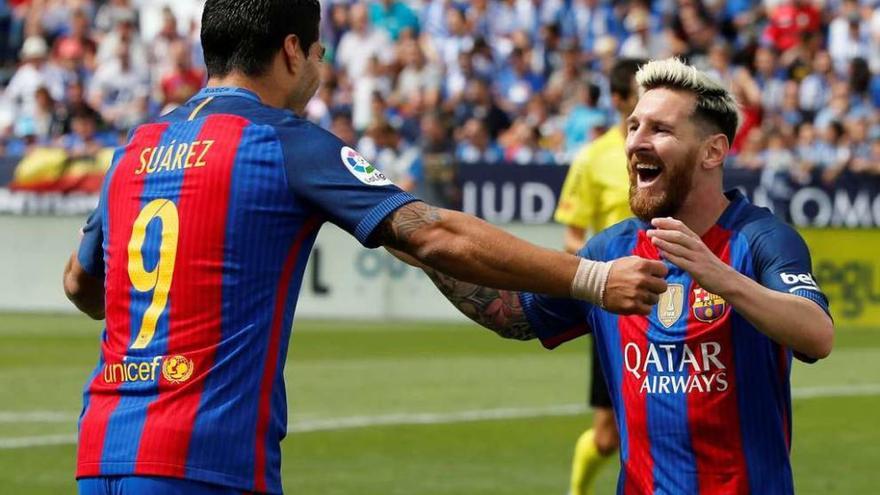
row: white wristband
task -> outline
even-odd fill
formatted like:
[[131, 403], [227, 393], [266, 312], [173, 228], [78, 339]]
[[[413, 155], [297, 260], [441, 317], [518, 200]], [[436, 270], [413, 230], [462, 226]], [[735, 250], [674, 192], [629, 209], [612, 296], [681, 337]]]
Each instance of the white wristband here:
[[607, 262], [595, 261], [581, 258], [580, 262], [574, 278], [571, 284], [571, 296], [576, 299], [584, 300], [600, 306], [604, 309], [604, 294], [608, 276], [612, 262]]

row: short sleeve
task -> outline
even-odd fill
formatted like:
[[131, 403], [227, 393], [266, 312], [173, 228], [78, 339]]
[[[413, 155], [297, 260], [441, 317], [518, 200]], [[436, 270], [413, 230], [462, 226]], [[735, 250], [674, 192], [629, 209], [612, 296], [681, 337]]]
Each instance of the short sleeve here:
[[369, 240], [373, 231], [387, 216], [398, 208], [417, 199], [399, 188], [355, 150], [328, 132], [312, 124], [306, 124], [298, 127], [278, 129], [283, 148], [288, 183], [295, 195], [310, 204], [330, 221], [351, 234], [362, 244], [368, 247], [378, 247]]
[[103, 242], [103, 231], [102, 226], [103, 220], [101, 212], [102, 208], [100, 206], [92, 212], [82, 230], [82, 237], [77, 255], [77, 259], [87, 273], [97, 278], [104, 279]]
[[590, 191], [589, 162], [592, 154], [589, 147], [577, 154], [566, 176], [560, 196], [560, 200], [554, 215], [554, 219], [561, 224], [582, 228], [587, 228], [594, 213]]
[[[552, 349], [568, 341], [590, 332], [589, 318], [594, 306], [586, 302], [570, 298], [553, 297], [541, 294], [522, 292], [520, 296], [520, 301], [530, 325], [545, 348]], [[589, 259], [598, 259], [594, 254], [597, 245], [591, 240], [577, 255]]]
[[827, 298], [821, 290], [813, 277], [810, 254], [806, 244], [798, 233], [788, 225], [775, 223], [773, 228], [764, 230], [754, 237], [756, 278], [762, 285], [776, 291], [793, 294], [810, 300], [819, 305], [826, 313], [830, 314]]

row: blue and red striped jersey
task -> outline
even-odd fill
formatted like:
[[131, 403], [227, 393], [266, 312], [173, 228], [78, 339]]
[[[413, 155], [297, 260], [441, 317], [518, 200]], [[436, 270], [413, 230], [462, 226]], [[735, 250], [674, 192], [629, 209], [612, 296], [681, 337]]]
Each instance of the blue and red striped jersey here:
[[320, 225], [328, 220], [355, 236], [362, 244], [372, 247], [371, 233], [389, 213], [416, 198], [400, 190], [361, 156], [331, 134], [289, 112], [264, 105], [254, 93], [238, 88], [206, 88], [185, 105], [156, 121], [134, 129], [127, 144], [115, 153], [96, 209], [85, 226], [78, 259], [88, 273], [105, 280], [106, 327], [102, 337], [99, 363], [84, 389], [84, 407], [80, 416], [77, 477], [112, 475], [156, 475], [191, 479], [260, 492], [281, 493], [280, 443], [287, 431], [286, 395], [282, 373], [303, 272]]
[[[791, 435], [790, 350], [772, 341], [738, 313], [724, 299], [701, 288], [686, 272], [668, 262], [667, 289], [649, 316], [618, 316], [584, 302], [525, 293], [520, 296], [528, 319], [545, 346], [551, 348], [592, 329], [611, 396], [621, 440], [618, 494], [792, 494], [793, 484], [789, 455]], [[794, 229], [776, 219], [768, 210], [751, 205], [739, 192], [726, 193], [731, 202], [715, 225], [702, 238], [711, 251], [736, 270], [768, 288], [805, 297], [828, 311], [827, 301], [812, 277], [810, 255], [804, 242]], [[633, 218], [607, 229], [590, 240], [580, 254], [591, 259], [607, 261], [631, 255], [660, 260], [659, 254], [646, 234], [649, 224]]]

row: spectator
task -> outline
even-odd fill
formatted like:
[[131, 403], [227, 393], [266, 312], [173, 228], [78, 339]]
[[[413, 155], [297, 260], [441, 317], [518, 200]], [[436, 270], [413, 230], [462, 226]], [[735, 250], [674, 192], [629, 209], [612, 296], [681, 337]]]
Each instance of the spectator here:
[[503, 163], [503, 151], [499, 145], [493, 140], [485, 124], [480, 120], [476, 118], [470, 118], [465, 122], [460, 134], [456, 151], [456, 159], [461, 163], [466, 165], [479, 164], [491, 165]]
[[765, 163], [764, 148], [764, 132], [759, 128], [752, 128], [747, 134], [744, 139], [743, 147], [736, 156], [735, 165], [739, 168], [750, 170], [759, 170], [763, 168]]
[[[353, 117], [355, 128], [362, 133], [373, 120], [383, 116], [385, 108], [384, 102], [391, 92], [391, 81], [378, 57], [373, 56], [368, 59], [368, 64], [366, 72], [354, 81], [352, 99]], [[376, 108], [377, 101], [382, 102], [381, 108]]]
[[[450, 77], [455, 77], [465, 69], [459, 65], [460, 55], [464, 52], [470, 52], [475, 44], [474, 38], [469, 31], [463, 10], [451, 5], [445, 11], [446, 27], [446, 35], [435, 39], [431, 47], [438, 55], [439, 60], [443, 63]], [[475, 62], [472, 58], [470, 62]]]
[[335, 60], [338, 49], [338, 45], [342, 37], [349, 29], [349, 4], [341, 2], [321, 2], [325, 9], [322, 15], [321, 28], [321, 35], [330, 60]]
[[761, 104], [764, 109], [770, 111], [780, 110], [784, 98], [786, 81], [786, 76], [784, 70], [780, 68], [777, 54], [772, 47], [760, 47], [755, 51], [753, 66], [754, 79], [761, 96]]
[[106, 145], [98, 138], [97, 131], [97, 123], [96, 116], [92, 113], [86, 111], [82, 111], [72, 115], [72, 132], [63, 136], [60, 141], [61, 145], [68, 153], [69, 159], [88, 158], [93, 158]]
[[96, 59], [98, 66], [104, 65], [110, 62], [119, 55], [119, 47], [124, 46], [128, 51], [128, 59], [132, 65], [143, 71], [147, 69], [149, 60], [147, 54], [147, 50], [136, 31], [136, 16], [133, 10], [120, 9], [114, 10], [115, 26], [111, 32], [104, 36], [99, 44]]
[[612, 26], [614, 22], [614, 13], [608, 4], [597, 0], [574, 0], [561, 17], [563, 36], [573, 40], [587, 52], [593, 49], [594, 42], [606, 35], [612, 34]]
[[717, 39], [717, 27], [710, 13], [701, 2], [693, 2], [685, 0], [679, 0], [679, 7], [673, 20], [670, 38], [672, 54], [686, 57], [694, 64], [701, 66], [706, 66], [705, 57], [711, 47]]
[[620, 56], [624, 58], [645, 59], [649, 59], [662, 58], [665, 52], [665, 49], [659, 37], [652, 36], [650, 22], [650, 15], [648, 11], [641, 7], [634, 7], [627, 16], [625, 20], [625, 27], [630, 34], [623, 42], [620, 48]]
[[590, 75], [584, 68], [581, 58], [581, 52], [577, 45], [567, 40], [562, 47], [562, 66], [551, 75], [546, 88], [546, 95], [551, 103], [559, 108], [569, 108], [575, 103], [577, 88], [582, 87], [592, 82]]
[[[178, 42], [181, 38], [178, 31], [178, 25], [177, 20], [173, 12], [169, 6], [165, 6], [161, 12], [161, 16], [162, 22], [161, 27], [155, 38], [148, 45], [151, 68], [151, 75], [154, 80], [160, 80], [165, 74], [174, 70], [179, 61], [175, 58], [180, 55], [173, 52], [173, 45]], [[188, 51], [190, 49], [188, 45], [184, 45], [184, 49]], [[191, 61], [191, 54], [187, 53], [187, 58]]]
[[337, 110], [332, 112], [330, 131], [350, 147], [354, 147], [357, 146], [357, 135], [352, 122], [351, 113], [341, 110]]
[[70, 22], [70, 32], [56, 40], [54, 46], [54, 51], [57, 58], [70, 61], [80, 76], [85, 75], [84, 69], [89, 73], [94, 70], [94, 66], [86, 67], [87, 61], [94, 61], [97, 51], [97, 45], [92, 37], [89, 18], [83, 9], [78, 9], [73, 12]]
[[472, 118], [476, 118], [484, 122], [491, 138], [496, 139], [500, 132], [508, 128], [511, 122], [509, 117], [497, 104], [491, 92], [488, 82], [482, 79], [476, 79], [470, 82], [464, 101], [456, 108], [455, 117], [455, 122], [459, 125], [463, 124]]
[[774, 213], [782, 218], [785, 218], [793, 192], [791, 179], [793, 174], [800, 173], [796, 168], [798, 161], [787, 145], [783, 136], [775, 133], [770, 133], [767, 142], [767, 148], [763, 155], [763, 167], [759, 181], [766, 191]]
[[[873, 143], [880, 139], [880, 8], [874, 0], [772, 0], [613, 2], [604, 0], [424, 0], [335, 0], [324, 3], [322, 38], [332, 63], [321, 66], [322, 87], [306, 108], [306, 117], [355, 143], [379, 121], [391, 126], [402, 142], [423, 145], [424, 183], [412, 187], [455, 205], [458, 193], [449, 182], [457, 158], [490, 163], [535, 161], [565, 163], [567, 151], [590, 137], [591, 130], [605, 125], [610, 110], [607, 72], [621, 54], [641, 53], [656, 58], [675, 53], [707, 66], [731, 88], [742, 105], [744, 122], [733, 144], [732, 166], [765, 171], [778, 198], [783, 198], [790, 176], [807, 181], [809, 170], [875, 172]], [[22, 54], [19, 67], [0, 67], [0, 81], [12, 78], [0, 95], [0, 133], [9, 151], [14, 153], [72, 130], [74, 114], [92, 113], [98, 129], [110, 135], [124, 135], [129, 126], [183, 102], [202, 84], [204, 69], [198, 37], [201, 0], [184, 2], [132, 0], [16, 0], [11, 8], [0, 2], [0, 66], [5, 54]], [[845, 147], [851, 157], [846, 166], [840, 166]], [[120, 47], [127, 47], [128, 58], [121, 57]]]
[[191, 52], [187, 41], [178, 38], [172, 42], [169, 48], [169, 56], [171, 63], [171, 67], [162, 77], [159, 85], [162, 93], [163, 114], [178, 106], [183, 104], [199, 91], [204, 84], [206, 75], [202, 69], [193, 66]]
[[322, 84], [318, 89], [315, 95], [308, 103], [305, 110], [306, 118], [312, 122], [319, 125], [324, 128], [330, 128], [332, 124], [332, 119], [331, 110], [333, 103], [334, 92], [336, 88], [335, 84]]
[[817, 55], [813, 63], [813, 72], [808, 75], [802, 82], [800, 88], [800, 107], [802, 111], [807, 112], [812, 116], [829, 102], [831, 95], [831, 88], [834, 78], [832, 61], [830, 56], [827, 51], [821, 50]]
[[860, 16], [858, 2], [854, 0], [843, 0], [834, 18], [828, 26], [828, 51], [833, 61], [836, 72], [844, 73], [851, 60], [857, 57], [866, 58], [868, 54], [868, 33], [867, 26], [863, 26], [863, 21]]
[[764, 38], [777, 49], [784, 52], [796, 46], [800, 38], [807, 33], [817, 33], [821, 26], [821, 14], [810, 0], [782, 0], [777, 6], [770, 11], [769, 22], [764, 32]]
[[397, 129], [384, 119], [379, 119], [372, 123], [365, 136], [358, 145], [358, 149], [362, 150], [364, 157], [380, 170], [393, 182], [406, 191], [414, 191], [421, 175], [421, 167], [420, 152], [417, 147], [403, 139]]
[[373, 25], [386, 31], [392, 40], [396, 41], [400, 37], [401, 33], [406, 32], [413, 36], [418, 35], [419, 29], [419, 21], [412, 9], [403, 2], [396, 0], [380, 0], [371, 2], [369, 10], [369, 16]]
[[525, 53], [520, 48], [515, 48], [511, 53], [505, 68], [498, 74], [496, 83], [500, 100], [500, 106], [509, 114], [516, 114], [525, 105], [532, 95], [542, 90], [545, 81], [541, 75], [532, 71], [530, 67]]
[[851, 151], [847, 137], [844, 131], [843, 125], [837, 121], [833, 121], [822, 130], [822, 138], [819, 143], [816, 161], [817, 166], [821, 172], [821, 181], [827, 185], [831, 185], [848, 166], [851, 158]]
[[842, 122], [849, 116], [850, 110], [850, 96], [849, 87], [847, 83], [843, 81], [835, 81], [832, 86], [831, 95], [828, 105], [819, 110], [813, 121], [817, 129], [823, 130], [833, 122]]
[[16, 71], [6, 88], [3, 96], [9, 113], [5, 117], [0, 114], [0, 129], [11, 124], [16, 119], [20, 117], [34, 117], [36, 110], [36, 92], [41, 87], [45, 87], [54, 100], [62, 100], [66, 81], [69, 77], [63, 70], [48, 60], [48, 47], [44, 39], [40, 37], [30, 37], [25, 40], [20, 53], [22, 64]]
[[554, 159], [552, 154], [547, 150], [541, 148], [539, 144], [540, 138], [540, 134], [538, 130], [523, 119], [517, 119], [505, 133], [502, 139], [504, 152], [504, 158], [507, 163], [518, 165], [549, 165], [554, 164]]
[[421, 136], [418, 148], [421, 152], [421, 160], [423, 172], [423, 181], [418, 190], [419, 196], [432, 203], [451, 207], [457, 203], [457, 191], [454, 183], [455, 165], [455, 149], [445, 117], [437, 111], [431, 111], [422, 116], [420, 124], [421, 128]]
[[875, 175], [880, 175], [880, 138], [876, 138], [871, 141], [870, 147], [871, 151], [870, 156], [867, 161], [867, 166], [866, 171]]
[[35, 96], [36, 105], [35, 112], [32, 118], [36, 137], [38, 142], [43, 143], [49, 143], [56, 137], [61, 135], [63, 130], [63, 116], [56, 102], [52, 97], [48, 89], [44, 87], [37, 88]]
[[94, 22], [95, 27], [101, 37], [111, 32], [118, 24], [120, 20], [127, 19], [136, 20], [137, 16], [137, 12], [133, 9], [128, 0], [109, 0], [100, 7], [96, 14]]
[[384, 30], [373, 28], [370, 24], [366, 6], [360, 3], [355, 3], [351, 8], [349, 13], [351, 29], [342, 36], [336, 54], [336, 63], [345, 70], [349, 78], [356, 84], [367, 72], [368, 66], [374, 58], [379, 64], [389, 64], [394, 53], [387, 48], [391, 45], [391, 39]]
[[149, 94], [148, 74], [132, 63], [131, 56], [131, 51], [126, 43], [122, 43], [117, 46], [116, 58], [100, 65], [90, 85], [89, 98], [92, 106], [98, 110], [104, 120], [119, 129], [129, 129], [144, 121], [148, 118], [146, 104]]
[[87, 102], [85, 89], [83, 83], [77, 79], [69, 83], [66, 90], [64, 103], [60, 110], [60, 114], [62, 125], [61, 134], [67, 134], [73, 132], [72, 125], [73, 116], [85, 112], [93, 115], [100, 128], [102, 125], [98, 112]]
[[401, 44], [399, 54], [400, 66], [404, 68], [398, 74], [392, 100], [397, 104], [404, 105], [415, 100], [422, 102], [426, 107], [435, 108], [440, 105], [440, 89], [442, 81], [442, 75], [441, 68], [427, 60], [418, 42], [409, 39]]
[[577, 102], [570, 110], [564, 125], [565, 148], [570, 157], [585, 143], [593, 140], [605, 131], [609, 125], [607, 112], [597, 108], [601, 89], [593, 83], [577, 88], [578, 94]]
[[871, 160], [873, 159], [871, 145], [868, 138], [868, 129], [867, 120], [860, 118], [848, 119], [845, 125], [847, 134], [850, 140], [850, 147], [851, 159], [850, 170], [857, 173], [871, 172], [875, 167]]

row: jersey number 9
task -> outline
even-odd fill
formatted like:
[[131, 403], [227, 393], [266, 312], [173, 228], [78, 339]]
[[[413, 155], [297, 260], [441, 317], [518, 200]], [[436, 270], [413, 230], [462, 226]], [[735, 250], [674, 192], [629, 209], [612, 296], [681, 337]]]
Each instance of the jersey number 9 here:
[[[157, 199], [150, 202], [141, 210], [134, 223], [131, 237], [128, 244], [128, 274], [133, 287], [140, 292], [153, 291], [152, 301], [143, 316], [139, 333], [130, 348], [134, 349], [143, 349], [150, 343], [154, 336], [158, 320], [168, 302], [168, 296], [171, 286], [177, 251], [179, 228], [179, 218], [177, 208], [170, 199]], [[147, 271], [144, 262], [142, 250], [146, 237], [147, 227], [154, 218], [161, 219], [161, 239], [158, 255], [158, 260], [152, 270]]]

